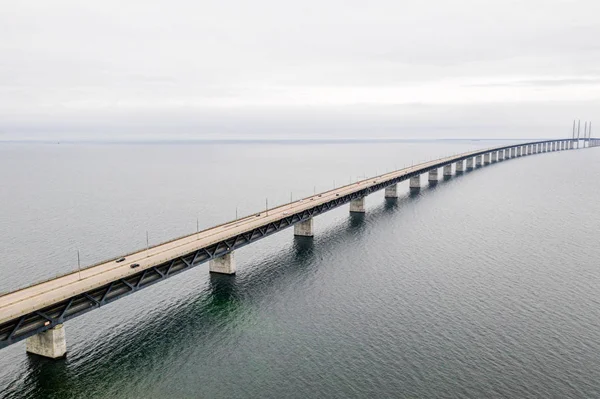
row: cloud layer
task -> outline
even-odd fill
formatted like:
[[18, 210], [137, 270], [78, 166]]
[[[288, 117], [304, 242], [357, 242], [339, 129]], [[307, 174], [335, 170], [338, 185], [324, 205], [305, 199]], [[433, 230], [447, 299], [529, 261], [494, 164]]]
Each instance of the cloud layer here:
[[158, 134], [207, 136], [277, 135], [299, 137], [313, 134], [336, 136], [351, 129], [356, 135], [410, 136], [417, 125], [421, 135], [437, 137], [474, 135], [473, 125], [482, 126], [479, 136], [522, 135], [531, 127], [535, 135], [553, 134], [571, 123], [572, 118], [591, 119], [598, 108], [600, 88], [600, 26], [596, 19], [600, 6], [596, 1], [397, 1], [314, 1], [292, 2], [270, 1], [117, 1], [87, 2], [58, 0], [53, 2], [24, 1], [4, 3], [0, 11], [0, 131], [13, 137], [56, 135], [59, 131], [90, 136], [154, 131]]

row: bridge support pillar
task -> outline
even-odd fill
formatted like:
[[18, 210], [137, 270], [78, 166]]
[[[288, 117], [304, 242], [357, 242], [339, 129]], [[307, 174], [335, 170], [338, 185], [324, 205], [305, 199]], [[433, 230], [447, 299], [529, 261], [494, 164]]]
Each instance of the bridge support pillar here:
[[451, 177], [452, 175], [452, 164], [448, 164], [443, 167], [443, 176], [446, 177]]
[[67, 350], [64, 325], [60, 324], [51, 329], [37, 334], [31, 337], [26, 340], [26, 352], [54, 359], [65, 357]]
[[350, 212], [353, 213], [365, 213], [365, 197], [361, 197], [350, 202]]
[[468, 170], [472, 170], [473, 168], [473, 158], [468, 158], [466, 162], [466, 169]]
[[433, 183], [434, 184], [438, 182], [438, 169], [437, 168], [430, 170], [428, 173], [428, 179], [429, 183]]
[[487, 153], [485, 154], [484, 155], [484, 163], [485, 165], [489, 165], [491, 162], [491, 153]]
[[231, 252], [217, 258], [211, 259], [209, 262], [209, 271], [212, 273], [228, 274], [231, 275], [236, 273], [236, 265], [234, 256], [234, 252]]
[[531, 155], [532, 153], [532, 146], [530, 145], [529, 144], [526, 148], [526, 155]]
[[519, 157], [523, 156], [523, 151], [524, 147], [523, 146], [519, 146], [517, 150], [518, 150], [517, 156]]
[[420, 189], [420, 175], [417, 175], [410, 178], [409, 186], [411, 191], [419, 191]]
[[551, 145], [551, 151], [556, 151], [556, 142], [552, 142]]
[[569, 141], [569, 149], [573, 149], [574, 148], [574, 144], [573, 141]]
[[482, 157], [483, 156], [479, 155], [477, 156], [476, 157], [476, 167], [478, 167], [482, 166]]
[[562, 141], [561, 142], [561, 150], [562, 150], [566, 149], [566, 145], [565, 147], [566, 142]]
[[312, 217], [307, 220], [297, 223], [294, 226], [294, 236], [312, 237], [314, 235], [313, 232], [313, 219]]
[[491, 153], [491, 161], [493, 162], [497, 162], [498, 158], [498, 151], [495, 151]]
[[464, 161], [462, 160], [456, 162], [456, 173], [463, 173], [464, 171]]
[[504, 158], [505, 151], [504, 150], [500, 150], [499, 152], [498, 150], [498, 161], [502, 161]]
[[386, 198], [398, 198], [397, 185], [398, 184], [393, 184], [389, 186], [388, 185], [385, 189], [384, 196]]

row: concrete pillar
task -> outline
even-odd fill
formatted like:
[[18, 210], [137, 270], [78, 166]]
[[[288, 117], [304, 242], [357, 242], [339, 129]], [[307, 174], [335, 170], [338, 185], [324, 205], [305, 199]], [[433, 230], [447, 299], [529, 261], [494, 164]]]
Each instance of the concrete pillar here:
[[452, 176], [452, 164], [448, 164], [443, 167], [443, 175], [444, 177], [448, 177]]
[[535, 154], [539, 153], [539, 143], [537, 144], [535, 144], [534, 148], [534, 152]]
[[437, 183], [438, 179], [438, 169], [436, 168], [431, 170], [430, 170], [428, 174], [428, 181], [431, 183]]
[[516, 149], [517, 148], [513, 147], [511, 148], [510, 149], [510, 158], [514, 158], [516, 154]]
[[484, 163], [485, 165], [489, 165], [491, 162], [491, 153], [487, 153], [485, 154], [484, 155]]
[[527, 145], [526, 148], [526, 155], [531, 155], [532, 151], [531, 145]]
[[570, 141], [569, 142], [569, 149], [573, 149], [574, 148], [574, 144], [572, 140]]
[[234, 256], [234, 252], [230, 252], [226, 254], [217, 258], [211, 259], [209, 262], [209, 271], [212, 273], [228, 274], [231, 275], [236, 273], [236, 265]]
[[472, 170], [473, 168], [473, 158], [471, 157], [472, 158], [467, 158], [466, 165], [467, 170]]
[[552, 142], [552, 147], [551, 151], [556, 151], [556, 142]]
[[313, 232], [313, 218], [310, 218], [310, 219], [297, 223], [294, 226], [294, 235], [297, 236], [311, 237], [314, 235]]
[[365, 213], [365, 197], [361, 197], [350, 202], [350, 212], [355, 213]]
[[519, 146], [517, 150], [518, 150], [517, 155], [519, 157], [521, 157], [523, 154], [523, 146]]
[[495, 151], [491, 153], [491, 157], [492, 157], [491, 161], [493, 162], [497, 162], [498, 151]]
[[504, 155], [505, 151], [504, 150], [500, 150], [499, 152], [498, 150], [498, 161], [502, 161], [504, 159]]
[[478, 167], [482, 166], [482, 155], [478, 155], [477, 157], [476, 155], [476, 167]]
[[30, 353], [54, 359], [65, 357], [67, 351], [64, 325], [60, 324], [44, 332], [36, 334], [26, 340], [26, 351]]
[[464, 161], [462, 160], [456, 162], [456, 173], [463, 173], [464, 171]]
[[384, 198], [398, 198], [397, 188], [397, 184], [393, 184], [391, 185], [386, 187], [385, 190], [384, 194]]
[[420, 189], [420, 175], [417, 175], [410, 178], [410, 182], [409, 184], [411, 191]]

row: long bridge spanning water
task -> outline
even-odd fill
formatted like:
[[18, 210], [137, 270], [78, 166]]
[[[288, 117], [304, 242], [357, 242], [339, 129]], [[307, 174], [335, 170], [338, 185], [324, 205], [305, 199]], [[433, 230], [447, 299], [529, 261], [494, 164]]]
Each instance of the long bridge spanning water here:
[[[439, 168], [446, 177], [504, 160], [546, 152], [579, 149], [582, 141], [575, 139], [561, 139], [529, 142], [472, 151], [415, 165], [360, 181], [273, 208], [146, 249], [74, 272], [0, 296], [0, 349], [27, 338], [26, 348], [28, 352], [52, 358], [65, 357], [67, 349], [63, 322], [115, 301], [125, 296], [208, 261], [210, 273], [234, 274], [236, 270], [234, 254], [237, 249], [294, 225], [294, 235], [313, 237], [313, 221], [315, 216], [349, 203], [350, 212], [365, 213], [365, 196], [383, 189], [385, 198], [394, 198], [398, 196], [397, 184], [408, 179], [411, 190], [419, 190], [421, 186], [421, 175], [427, 173], [429, 182], [437, 182]], [[600, 139], [586, 138], [580, 148], [599, 146]]]

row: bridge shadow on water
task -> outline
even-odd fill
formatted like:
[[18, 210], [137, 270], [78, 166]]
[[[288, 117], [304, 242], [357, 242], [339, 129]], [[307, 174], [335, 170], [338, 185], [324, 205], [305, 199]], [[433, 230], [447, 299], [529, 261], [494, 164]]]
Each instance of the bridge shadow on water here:
[[[28, 370], [24, 371], [22, 389], [12, 391], [12, 397], [70, 398], [88, 396], [119, 397], [119, 381], [126, 385], [145, 383], [137, 371], [168, 368], [168, 358], [189, 356], [190, 348], [202, 341], [207, 345], [212, 341], [218, 341], [223, 333], [232, 329], [243, 319], [249, 303], [253, 303], [271, 294], [279, 285], [297, 283], [297, 279], [307, 279], [316, 273], [323, 260], [322, 249], [334, 250], [351, 236], [362, 235], [368, 226], [386, 218], [402, 209], [402, 205], [415, 201], [420, 197], [432, 193], [452, 180], [473, 172], [475, 169], [451, 177], [396, 199], [385, 199], [381, 205], [367, 210], [367, 214], [351, 214], [333, 227], [313, 238], [294, 237], [293, 244], [260, 260], [244, 266], [237, 276], [211, 274], [197, 295], [174, 301], [170, 309], [136, 316], [123, 322], [124, 327], [106, 337], [102, 342], [78, 342], [78, 350], [64, 360], [51, 360], [27, 354]], [[181, 275], [164, 284], [172, 284], [176, 290], [176, 281]], [[110, 311], [112, 304], [100, 311]], [[94, 317], [96, 311], [83, 317]]]

